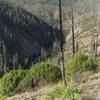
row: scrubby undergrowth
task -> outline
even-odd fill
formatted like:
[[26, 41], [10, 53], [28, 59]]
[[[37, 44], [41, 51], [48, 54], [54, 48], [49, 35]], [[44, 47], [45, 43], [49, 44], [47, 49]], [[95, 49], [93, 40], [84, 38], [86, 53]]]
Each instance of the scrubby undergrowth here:
[[2, 97], [3, 99], [3, 96], [11, 96], [20, 91], [24, 91], [24, 90], [29, 88], [30, 87], [32, 88], [33, 85], [35, 87], [41, 80], [45, 80], [48, 83], [53, 83], [58, 81], [61, 77], [61, 73], [59, 68], [53, 65], [49, 64], [45, 62], [42, 62], [42, 63], [34, 65], [30, 70], [14, 70], [4, 75], [2, 79], [0, 80], [0, 100], [1, 100]]
[[79, 52], [75, 54], [73, 58], [69, 61], [66, 67], [66, 78], [69, 82], [70, 81], [74, 80], [74, 77], [76, 73], [80, 73], [80, 75], [85, 72], [90, 71], [90, 72], [93, 71], [93, 72], [97, 69], [98, 65], [98, 63], [96, 59], [88, 54], [89, 53]]
[[47, 100], [79, 100], [81, 92], [82, 91], [76, 88], [68, 88], [62, 87], [64, 88], [59, 87], [55, 89], [49, 93], [48, 92]]

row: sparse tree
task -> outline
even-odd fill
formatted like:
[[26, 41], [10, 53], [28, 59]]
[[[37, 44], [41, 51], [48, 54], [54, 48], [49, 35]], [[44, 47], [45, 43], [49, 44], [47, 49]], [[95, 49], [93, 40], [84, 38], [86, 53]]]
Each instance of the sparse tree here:
[[72, 21], [72, 42], [73, 52], [73, 56], [75, 53], [75, 38], [74, 25], [74, 18], [73, 7], [73, 3], [71, 3], [71, 9]]
[[4, 41], [2, 41], [2, 45], [3, 53], [3, 69], [5, 73], [7, 72], [6, 59], [6, 47]]
[[78, 38], [78, 34], [77, 32], [77, 36], [76, 45], [76, 52], [78, 52], [79, 48]]
[[46, 61], [47, 57], [46, 58], [47, 54], [46, 56], [46, 50], [43, 48], [41, 48], [41, 61]]
[[64, 49], [63, 45], [64, 45], [63, 37], [63, 33], [62, 20], [62, 4], [61, 0], [59, 0], [59, 15], [60, 23], [60, 27], [61, 41], [61, 47], [62, 59], [62, 63], [61, 67], [62, 73], [62, 79], [64, 80], [64, 84], [66, 87], [67, 83], [66, 85], [65, 73], [65, 69], [64, 58]]
[[98, 51], [97, 53], [98, 43], [98, 33], [96, 33], [95, 44], [95, 58], [97, 57]]
[[77, 3], [79, 0], [67, 0], [67, 5], [69, 6], [71, 15], [71, 24], [72, 36], [72, 49], [73, 55], [74, 55], [76, 51], [75, 44], [75, 32], [74, 19], [74, 8], [76, 7], [74, 7]]
[[92, 50], [91, 48], [92, 51], [92, 55], [96, 58], [98, 53], [97, 49], [98, 47], [98, 33], [95, 34], [95, 36], [94, 34], [91, 42], [92, 46]]

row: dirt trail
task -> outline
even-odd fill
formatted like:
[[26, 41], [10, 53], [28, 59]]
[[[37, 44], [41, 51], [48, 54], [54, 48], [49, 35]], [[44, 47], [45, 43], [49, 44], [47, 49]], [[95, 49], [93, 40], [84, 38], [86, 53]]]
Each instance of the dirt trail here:
[[40, 88], [38, 88], [38, 90], [28, 92], [16, 95], [12, 97], [7, 98], [6, 100], [45, 100], [46, 97], [48, 92], [51, 91], [58, 86], [61, 86], [62, 84], [62, 82], [58, 82], [57, 84], [47, 85], [44, 86]]
[[88, 78], [90, 79], [85, 83], [82, 85], [83, 94], [82, 95], [82, 100], [100, 100], [100, 73], [94, 75]]
[[[82, 95], [82, 99], [80, 100], [100, 100], [100, 73], [96, 73], [98, 74], [91, 75], [86, 82], [79, 84], [81, 85], [77, 86], [82, 88], [82, 93], [83, 91]], [[62, 82], [58, 83], [54, 85], [51, 85], [45, 86], [41, 88], [36, 91], [23, 93], [19, 95], [14, 96], [6, 99], [7, 100], [46, 100], [46, 98], [44, 97], [46, 97], [48, 92], [52, 90], [56, 87], [58, 86], [62, 86]]]

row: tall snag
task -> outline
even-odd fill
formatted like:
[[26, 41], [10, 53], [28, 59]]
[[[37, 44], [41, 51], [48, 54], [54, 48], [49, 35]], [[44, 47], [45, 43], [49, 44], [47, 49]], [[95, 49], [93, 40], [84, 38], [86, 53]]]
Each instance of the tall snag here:
[[59, 15], [60, 23], [60, 27], [61, 41], [61, 46], [62, 60], [62, 67], [61, 65], [62, 69], [61, 67], [62, 71], [62, 78], [64, 82], [65, 87], [67, 84], [66, 83], [65, 74], [65, 70], [64, 57], [64, 46], [63, 48], [64, 43], [63, 38], [63, 34], [62, 21], [62, 4], [61, 0], [59, 0]]

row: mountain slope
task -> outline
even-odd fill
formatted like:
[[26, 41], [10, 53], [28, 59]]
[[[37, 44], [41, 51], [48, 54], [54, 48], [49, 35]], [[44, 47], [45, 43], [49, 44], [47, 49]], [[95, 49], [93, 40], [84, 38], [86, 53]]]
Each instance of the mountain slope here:
[[[20, 7], [13, 5], [11, 6], [10, 4], [6, 3], [2, 4], [1, 2], [0, 7], [0, 27], [1, 25], [0, 31], [0, 35], [1, 41], [4, 41], [7, 51], [6, 49], [7, 56], [8, 54], [7, 58], [10, 59], [9, 56], [13, 57], [16, 53], [17, 54], [19, 63], [23, 63], [26, 58], [33, 60], [33, 56], [40, 56], [41, 48], [44, 48], [49, 54], [49, 56], [53, 48], [53, 43], [54, 45], [55, 41], [59, 41], [60, 37], [59, 32], [59, 30], [49, 25], [45, 22], [34, 15], [33, 15]], [[9, 62], [11, 61], [6, 60]]]

